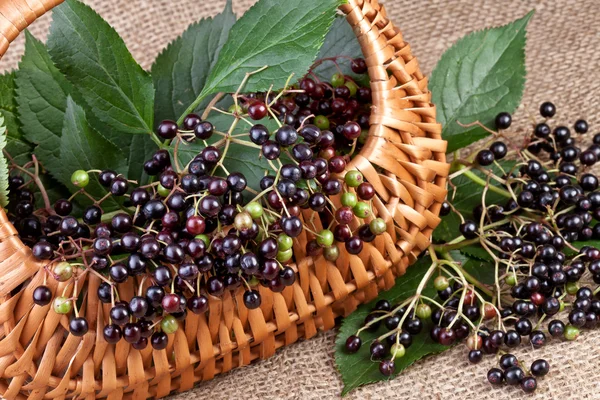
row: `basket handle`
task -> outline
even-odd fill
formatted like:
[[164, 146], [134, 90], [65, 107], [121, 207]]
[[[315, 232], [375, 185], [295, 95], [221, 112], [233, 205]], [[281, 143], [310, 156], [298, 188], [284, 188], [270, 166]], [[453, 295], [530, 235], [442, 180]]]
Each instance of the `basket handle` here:
[[65, 0], [0, 0], [0, 59], [4, 55], [15, 38], [32, 23], [37, 19], [56, 6]]

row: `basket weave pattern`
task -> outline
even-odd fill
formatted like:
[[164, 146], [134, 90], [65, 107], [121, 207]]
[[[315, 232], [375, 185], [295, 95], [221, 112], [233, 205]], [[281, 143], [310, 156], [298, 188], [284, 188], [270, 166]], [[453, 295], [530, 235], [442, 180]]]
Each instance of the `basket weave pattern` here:
[[[358, 169], [376, 189], [373, 205], [376, 214], [388, 222], [388, 231], [369, 243], [358, 256], [347, 254], [341, 246], [340, 258], [334, 263], [305, 255], [305, 244], [314, 237], [305, 231], [293, 244], [298, 282], [278, 294], [261, 287], [262, 306], [254, 311], [243, 307], [242, 291], [227, 293], [221, 298], [210, 298], [210, 310], [206, 316], [189, 313], [182, 328], [171, 336], [167, 350], [157, 351], [149, 347], [139, 352], [123, 341], [114, 346], [105, 343], [102, 332], [111, 305], [102, 305], [95, 295], [101, 280], [93, 274], [86, 274], [86, 298], [79, 313], [90, 321], [90, 332], [81, 338], [68, 334], [68, 317], [56, 314], [49, 307], [33, 306], [32, 291], [46, 280], [43, 265], [35, 261], [4, 213], [0, 211], [0, 373], [0, 394], [7, 399], [107, 398], [111, 399], [164, 397], [174, 390], [187, 391], [196, 383], [255, 360], [273, 355], [276, 349], [334, 326], [336, 316], [349, 314], [360, 304], [375, 298], [379, 290], [390, 288], [420, 252], [428, 246], [431, 233], [439, 222], [438, 213], [446, 194], [446, 180], [449, 168], [445, 161], [446, 144], [441, 138], [441, 126], [435, 121], [435, 108], [430, 102], [427, 82], [400, 31], [386, 16], [385, 9], [374, 0], [351, 0], [341, 8], [356, 33], [369, 68], [373, 98], [369, 136], [360, 153], [348, 164], [348, 169]], [[35, 19], [62, 1], [56, 0], [0, 0], [0, 54], [4, 54], [12, 40]], [[131, 299], [137, 285], [131, 280], [118, 286], [121, 298]], [[67, 285], [47, 278], [46, 283], [54, 293], [61, 293]], [[73, 294], [74, 285], [69, 285], [66, 296]], [[303, 211], [306, 219], [312, 217], [312, 211]], [[356, 229], [360, 222], [354, 221], [350, 228]], [[320, 223], [317, 217], [314, 222], [318, 231]], [[339, 197], [331, 199], [339, 206]]]

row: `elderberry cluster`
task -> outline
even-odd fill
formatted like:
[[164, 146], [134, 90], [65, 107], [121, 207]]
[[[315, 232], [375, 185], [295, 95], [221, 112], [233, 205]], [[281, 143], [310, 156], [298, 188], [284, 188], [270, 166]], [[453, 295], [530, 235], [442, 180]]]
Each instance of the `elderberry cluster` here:
[[[195, 114], [187, 115], [180, 126], [175, 121], [162, 121], [155, 134], [171, 144], [174, 151], [158, 150], [142, 165], [152, 183], [140, 187], [113, 170], [73, 172], [72, 183], [81, 189], [72, 199], [59, 199], [53, 207], [34, 211], [33, 196], [22, 176], [13, 174], [9, 183], [15, 206], [8, 211], [22, 239], [31, 246], [35, 257], [46, 262], [47, 277], [67, 284], [63, 292], [54, 294], [46, 283], [33, 292], [34, 303], [42, 307], [51, 304], [55, 313], [70, 315], [70, 332], [80, 337], [89, 331], [88, 320], [79, 316], [76, 304], [81, 292], [68, 296], [66, 290], [87, 273], [94, 274], [102, 280], [96, 294], [102, 303], [110, 305], [109, 322], [104, 328], [104, 340], [116, 343], [123, 339], [139, 350], [150, 344], [157, 350], [166, 348], [169, 334], [174, 333], [189, 312], [203, 314], [209, 310], [209, 296], [219, 296], [244, 286], [243, 303], [249, 310], [261, 307], [261, 290], [280, 292], [295, 283], [294, 248], [301, 244], [297, 239], [306, 231], [312, 236], [302, 253], [336, 262], [342, 245], [349, 254], [359, 254], [365, 244], [388, 229], [386, 223], [373, 215], [371, 205], [375, 191], [358, 170], [346, 171], [347, 165], [366, 137], [371, 91], [341, 74], [335, 74], [329, 83], [305, 76], [295, 88], [277, 93], [256, 93], [240, 96], [229, 111], [237, 119], [259, 121], [265, 118], [277, 118], [280, 127], [272, 132], [262, 123], [251, 124], [247, 135], [248, 150], [267, 160], [274, 168], [260, 180], [260, 194], [250, 189], [243, 171], [229, 171], [224, 167], [230, 134], [219, 132], [212, 123]], [[84, 190], [94, 178], [106, 189], [107, 195], [84, 208], [80, 220], [75, 215], [74, 197], [88, 195]], [[185, 166], [178, 165], [177, 145], [202, 140], [203, 149]], [[119, 284], [134, 282], [135, 296], [125, 299], [119, 291]], [[110, 197], [122, 207], [118, 211], [104, 212], [102, 205]], [[365, 60], [352, 60], [352, 70], [357, 73], [366, 73]], [[324, 228], [316, 228], [315, 217]]]
[[509, 385], [519, 385], [525, 393], [531, 393], [535, 391], [537, 387], [537, 378], [545, 376], [549, 371], [550, 367], [548, 362], [543, 359], [539, 359], [533, 362], [529, 369], [530, 376], [524, 372], [522, 364], [514, 354], [506, 353], [499, 358], [499, 368], [493, 368], [488, 371], [487, 375], [488, 381], [494, 385], [501, 385], [505, 382]]
[[[537, 386], [536, 379], [549, 371], [549, 364], [544, 360], [535, 361], [528, 372], [508, 350], [514, 351], [522, 343], [539, 349], [552, 337], [575, 341], [583, 328], [594, 329], [600, 320], [600, 249], [586, 245], [586, 241], [600, 238], [600, 195], [598, 177], [588, 169], [596, 163], [600, 154], [600, 134], [594, 135], [594, 144], [582, 151], [569, 128], [560, 125], [551, 130], [549, 119], [555, 115], [555, 106], [548, 102], [541, 105], [540, 114], [545, 120], [534, 127], [533, 133], [521, 148], [506, 145], [501, 139], [513, 121], [509, 113], [500, 113], [496, 119], [497, 133], [487, 148], [481, 149], [470, 159], [454, 161], [459, 173], [486, 187], [481, 201], [470, 213], [461, 213], [448, 201], [442, 205], [441, 216], [456, 213], [462, 221], [459, 226], [460, 236], [449, 242], [436, 244], [429, 250], [433, 253], [431, 271], [440, 270], [440, 274], [425, 275], [437, 292], [435, 298], [424, 297], [420, 292], [400, 304], [391, 305], [386, 301], [380, 301], [366, 318], [361, 329], [346, 340], [346, 352], [353, 353], [360, 351], [362, 341], [360, 335], [364, 330], [381, 334], [370, 343], [369, 356], [374, 360], [379, 360], [381, 373], [387, 377], [395, 372], [394, 360], [405, 355], [424, 325], [429, 324], [430, 340], [448, 346], [466, 339], [469, 362], [478, 364], [486, 354], [500, 355], [500, 367], [489, 370], [488, 379], [492, 384], [519, 384], [525, 392], [533, 392]], [[463, 248], [467, 254], [475, 254], [496, 269], [494, 285], [485, 285], [461, 269], [461, 263], [452, 259], [450, 251]], [[579, 119], [572, 128], [579, 136], [589, 131], [588, 123]], [[492, 186], [496, 194], [507, 198], [503, 202], [485, 200]], [[515, 162], [498, 163], [498, 160], [516, 158]], [[476, 171], [488, 179], [481, 179], [472, 172]]]

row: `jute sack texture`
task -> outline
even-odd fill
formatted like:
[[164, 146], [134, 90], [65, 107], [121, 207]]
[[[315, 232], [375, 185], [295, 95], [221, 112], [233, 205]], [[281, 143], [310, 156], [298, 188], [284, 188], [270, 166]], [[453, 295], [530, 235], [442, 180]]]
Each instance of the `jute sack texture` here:
[[[513, 126], [522, 128], [518, 138], [531, 126], [535, 111], [542, 101], [552, 100], [559, 106], [556, 120], [570, 124], [580, 117], [588, 118], [594, 133], [600, 131], [600, 7], [598, 0], [504, 0], [451, 1], [433, 0], [419, 3], [418, 7], [405, 1], [387, 0], [386, 7], [391, 19], [400, 25], [419, 60], [424, 73], [428, 75], [443, 52], [457, 39], [474, 30], [511, 21], [536, 8], [536, 13], [529, 26], [527, 49], [527, 85], [522, 106], [515, 115]], [[516, 353], [529, 363], [538, 358], [546, 358], [551, 364], [551, 373], [540, 381], [535, 395], [524, 395], [519, 388], [493, 388], [485, 381], [485, 373], [493, 361], [489, 358], [476, 367], [466, 363], [466, 349], [460, 346], [443, 354], [422, 360], [391, 381], [363, 387], [351, 393], [349, 399], [549, 399], [600, 399], [600, 383], [595, 376], [600, 363], [600, 331], [585, 332], [576, 342], [550, 341], [546, 347], [533, 351], [522, 346]], [[269, 359], [215, 378], [188, 392], [173, 396], [172, 400], [195, 399], [337, 399], [343, 387], [333, 361], [334, 331], [328, 331], [308, 341], [288, 346]], [[202, 17], [213, 15], [223, 9], [224, 1], [198, 1], [86, 0], [117, 29], [138, 61], [147, 69], [164, 45], [181, 33], [188, 24]], [[23, 50], [23, 38], [19, 37], [0, 63], [0, 69], [15, 68]], [[38, 38], [45, 38], [50, 18], [45, 15], [30, 28]], [[240, 0], [233, 3], [234, 9], [238, 14], [249, 8], [253, 1]]]

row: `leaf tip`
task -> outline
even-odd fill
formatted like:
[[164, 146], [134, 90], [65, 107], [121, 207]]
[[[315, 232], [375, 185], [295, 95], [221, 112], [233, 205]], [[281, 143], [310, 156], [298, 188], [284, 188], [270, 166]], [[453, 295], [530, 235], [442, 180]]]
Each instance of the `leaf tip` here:
[[508, 26], [515, 26], [517, 27], [517, 31], [524, 30], [525, 30], [529, 23], [531, 19], [534, 15], [536, 10], [532, 8], [527, 14], [522, 17], [515, 20], [507, 25]]
[[31, 33], [29, 29], [25, 29], [24, 32], [26, 41], [30, 40], [34, 38], [33, 34]]
[[534, 9], [533, 9], [529, 11], [522, 19], [528, 22], [535, 14], [536, 10]]

